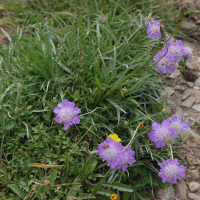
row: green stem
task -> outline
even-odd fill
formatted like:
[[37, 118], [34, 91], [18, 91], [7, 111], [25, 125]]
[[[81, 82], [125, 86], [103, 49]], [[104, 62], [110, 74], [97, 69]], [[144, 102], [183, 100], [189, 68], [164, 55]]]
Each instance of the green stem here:
[[138, 111], [143, 115], [153, 122], [155, 121], [153, 120], [149, 117], [143, 113], [139, 110], [137, 108], [137, 112]]
[[88, 153], [86, 151], [84, 163], [83, 170], [82, 174], [81, 179], [80, 185], [82, 185], [82, 182], [85, 169], [86, 161]]
[[79, 117], [89, 114], [93, 113], [95, 110], [100, 109], [106, 109], [108, 107], [102, 108], [103, 107], [99, 107], [95, 108], [93, 111], [80, 115], [78, 115]]
[[171, 145], [169, 145], [170, 149], [170, 155], [172, 161], [173, 159], [173, 153]]
[[[135, 136], [140, 125], [139, 123], [136, 129], [133, 134], [132, 138], [128, 144], [123, 150], [124, 152], [128, 147], [129, 146], [130, 146]], [[143, 123], [143, 122], [142, 121], [142, 123]]]
[[39, 193], [41, 189], [41, 186], [40, 186], [37, 193], [35, 195], [32, 199], [33, 200], [35, 199], [35, 196], [36, 198]]
[[162, 0], [160, 0], [160, 5], [162, 12], [162, 22], [164, 25], [164, 16], [163, 9]]

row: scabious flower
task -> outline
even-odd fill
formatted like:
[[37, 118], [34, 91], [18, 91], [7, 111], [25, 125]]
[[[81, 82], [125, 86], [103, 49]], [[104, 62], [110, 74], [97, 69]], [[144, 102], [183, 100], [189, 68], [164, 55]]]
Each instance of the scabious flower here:
[[[146, 26], [147, 28], [147, 33], [149, 38], [153, 39], [157, 38], [161, 38], [160, 27], [160, 23], [155, 20], [153, 20], [150, 24], [149, 22]], [[162, 25], [161, 25], [162, 27], [164, 26]]]
[[156, 143], [156, 148], [158, 148], [162, 147], [166, 145], [166, 139], [170, 137], [174, 139], [175, 139], [176, 135], [175, 129], [170, 127], [170, 123], [169, 119], [167, 119], [162, 121], [161, 126], [159, 123], [155, 122], [152, 123], [152, 130], [149, 134], [149, 137], [151, 141]]
[[99, 144], [98, 143], [97, 153], [101, 158], [102, 156], [102, 161], [108, 161], [107, 167], [108, 166], [112, 169], [116, 168], [118, 164], [122, 161], [125, 155], [126, 154], [122, 151], [124, 148], [120, 142], [118, 141], [114, 141], [111, 137], [107, 137], [105, 141]]
[[185, 177], [186, 174], [185, 173], [186, 169], [187, 168], [182, 165], [181, 166], [177, 158], [176, 158], [172, 160], [169, 159], [165, 161], [161, 162], [163, 163], [158, 163], [158, 164], [161, 168], [159, 173], [158, 175], [162, 178], [162, 182], [165, 183], [167, 180], [167, 182], [177, 184], [177, 177], [180, 180]]
[[62, 123], [64, 124], [64, 128], [62, 129], [66, 130], [68, 129], [70, 125], [75, 124], [79, 124], [80, 122], [80, 120], [77, 115], [82, 112], [81, 111], [80, 108], [76, 107], [74, 102], [70, 102], [66, 99], [65, 98], [61, 104], [60, 102], [54, 110], [54, 112], [56, 115], [55, 119], [56, 123], [62, 124]]
[[182, 58], [180, 57], [185, 55], [185, 54], [183, 50], [184, 49], [184, 45], [182, 41], [180, 40], [176, 40], [175, 42], [171, 40], [169, 42], [168, 40], [167, 46], [165, 45], [165, 46], [162, 50], [164, 54], [167, 50], [167, 47], [168, 45], [168, 52], [167, 54], [171, 56], [171, 61], [176, 62], [180, 61]]
[[162, 51], [163, 52], [159, 52], [158, 51], [157, 56], [156, 58], [153, 58], [154, 62], [156, 63], [158, 60], [160, 60], [157, 64], [156, 65], [156, 66], [163, 74], [168, 73], [166, 72], [172, 73], [176, 68], [172, 62], [172, 57], [167, 53], [161, 60], [160, 59], [166, 52]]
[[135, 157], [134, 159], [135, 154], [134, 150], [133, 152], [130, 146], [128, 146], [126, 150], [125, 148], [125, 152], [124, 150], [125, 155], [122, 161], [118, 164], [116, 168], [118, 169], [122, 169], [123, 172], [125, 172], [128, 167], [128, 164], [131, 165], [136, 162]]
[[190, 61], [194, 60], [192, 58], [193, 51], [192, 53], [192, 51], [189, 47], [185, 47], [183, 48], [184, 56], [189, 58]]
[[178, 118], [177, 116], [173, 116], [173, 117], [170, 121], [170, 127], [174, 128], [176, 132], [176, 137], [182, 138], [182, 135], [183, 133], [188, 131], [189, 123], [185, 121], [182, 120], [182, 118]]
[[117, 134], [110, 134], [108, 137], [112, 138], [114, 141], [121, 141], [121, 140], [118, 136]]

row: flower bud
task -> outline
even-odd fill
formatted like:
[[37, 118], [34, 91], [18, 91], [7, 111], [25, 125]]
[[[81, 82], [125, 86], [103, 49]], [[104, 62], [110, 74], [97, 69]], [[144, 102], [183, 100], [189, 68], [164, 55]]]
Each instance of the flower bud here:
[[106, 21], [106, 17], [102, 15], [99, 17], [99, 22], [102, 23], [104, 23]]
[[137, 23], [137, 21], [136, 20], [132, 20], [131, 23], [132, 25], [136, 25]]
[[147, 16], [145, 19], [146, 22], [151, 23], [153, 19], [152, 18], [151, 16]]
[[124, 126], [128, 127], [129, 125], [128, 121], [125, 121], [124, 124]]

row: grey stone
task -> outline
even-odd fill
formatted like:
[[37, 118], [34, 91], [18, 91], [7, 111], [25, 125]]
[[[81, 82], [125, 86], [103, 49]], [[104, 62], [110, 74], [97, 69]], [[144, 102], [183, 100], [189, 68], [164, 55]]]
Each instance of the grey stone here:
[[196, 60], [199, 64], [200, 62], [200, 57], [196, 57]]
[[200, 63], [196, 63], [195, 65], [195, 69], [196, 71], [200, 71]]
[[188, 61], [186, 62], [186, 66], [189, 70], [190, 69], [194, 70], [195, 68], [194, 62], [190, 62]]
[[181, 118], [185, 117], [184, 116], [183, 110], [179, 107], [177, 105], [176, 110], [176, 115], [177, 113], [180, 117]]
[[200, 86], [200, 79], [199, 78], [195, 80], [194, 85], [196, 86]]
[[192, 108], [195, 110], [200, 112], [200, 104], [196, 105], [195, 104]]
[[186, 93], [182, 96], [181, 100], [183, 100], [187, 99], [190, 95], [190, 91], [186, 90]]
[[196, 72], [197, 77], [200, 77], [200, 72], [198, 72], [200, 71]]
[[187, 117], [188, 116], [185, 112], [184, 115], [184, 117]]
[[200, 104], [200, 100], [198, 98], [195, 102], [195, 104]]
[[173, 88], [176, 89], [181, 89], [181, 86], [179, 85], [177, 85]]
[[176, 196], [175, 195], [174, 189], [172, 184], [170, 184], [168, 188], [167, 188], [165, 192], [163, 188], [159, 189], [157, 193], [157, 197], [161, 198], [159, 199], [162, 200], [169, 200], [172, 196], [172, 198]]
[[193, 89], [195, 90], [199, 90], [200, 88], [200, 87], [196, 86], [194, 86]]
[[191, 170], [191, 171], [195, 176], [196, 174], [195, 179], [197, 179], [199, 178], [199, 171], [197, 170]]
[[185, 79], [181, 79], [181, 83], [184, 84], [185, 83], [186, 85], [187, 81]]
[[[186, 176], [188, 180], [193, 181], [193, 182], [199, 178], [199, 174], [198, 170], [194, 170], [188, 169], [187, 171], [187, 175]], [[193, 133], [191, 133], [191, 130], [190, 132], [195, 138], [195, 140], [196, 142], [200, 140], [200, 137]]]
[[181, 85], [180, 91], [182, 94], [185, 90], [186, 89], [182, 86]]
[[169, 97], [174, 94], [175, 90], [169, 90], [168, 93]]
[[184, 101], [181, 105], [182, 106], [189, 108], [191, 107], [196, 100], [194, 97], [190, 96], [189, 98]]
[[181, 73], [180, 74], [180, 70], [174, 70], [174, 71], [172, 74], [171, 73], [169, 77], [172, 78], [178, 78], [179, 77]]
[[196, 200], [200, 200], [200, 196], [197, 196], [197, 195], [193, 193], [189, 193], [188, 196], [190, 199]]
[[186, 182], [182, 179], [183, 180], [178, 181], [177, 185], [180, 198], [183, 199], [187, 198], [186, 197], [186, 193], [187, 189]]
[[187, 84], [189, 87], [193, 87], [194, 85], [194, 83], [192, 82], [187, 82]]
[[189, 186], [191, 192], [193, 192], [197, 191], [200, 187], [199, 183], [195, 182], [190, 182], [188, 186]]

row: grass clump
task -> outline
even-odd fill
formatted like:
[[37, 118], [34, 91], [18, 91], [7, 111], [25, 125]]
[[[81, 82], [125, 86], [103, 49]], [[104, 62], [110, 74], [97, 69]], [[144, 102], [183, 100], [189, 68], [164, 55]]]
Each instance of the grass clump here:
[[[150, 142], [148, 134], [151, 129], [152, 121], [162, 122], [166, 117], [161, 111], [165, 102], [159, 100], [160, 93], [163, 88], [163, 75], [155, 67], [152, 59], [159, 49], [165, 43], [164, 38], [152, 40], [147, 37], [146, 30], [146, 23], [142, 5], [137, 2], [133, 4], [128, 0], [126, 5], [121, 1], [101, 1], [88, 1], [80, 7], [76, 1], [58, 1], [59, 13], [52, 13], [47, 9], [39, 12], [53, 17], [42, 21], [32, 21], [35, 25], [29, 27], [26, 35], [20, 27], [13, 36], [9, 36], [10, 45], [0, 47], [1, 87], [1, 143], [1, 156], [0, 183], [4, 190], [0, 193], [3, 198], [10, 199], [88, 199], [92, 198], [101, 199], [110, 199], [113, 193], [125, 199], [145, 199], [144, 195], [140, 193], [140, 189], [147, 189], [159, 186], [161, 182], [161, 178], [157, 176], [159, 169], [157, 163], [161, 163], [168, 158], [169, 152], [167, 148], [158, 149]], [[116, 133], [121, 139], [121, 143], [125, 146], [130, 145], [135, 152], [136, 162], [128, 167], [126, 173], [116, 169], [109, 169], [96, 153], [97, 145], [104, 141], [109, 135]], [[62, 126], [54, 121], [56, 116], [54, 108], [65, 99], [75, 103], [77, 107], [81, 109], [80, 124], [76, 123], [64, 131]], [[70, 12], [63, 13], [61, 5], [69, 7]], [[36, 9], [34, 3], [28, 7]], [[45, 6], [45, 0], [41, 8]]]

